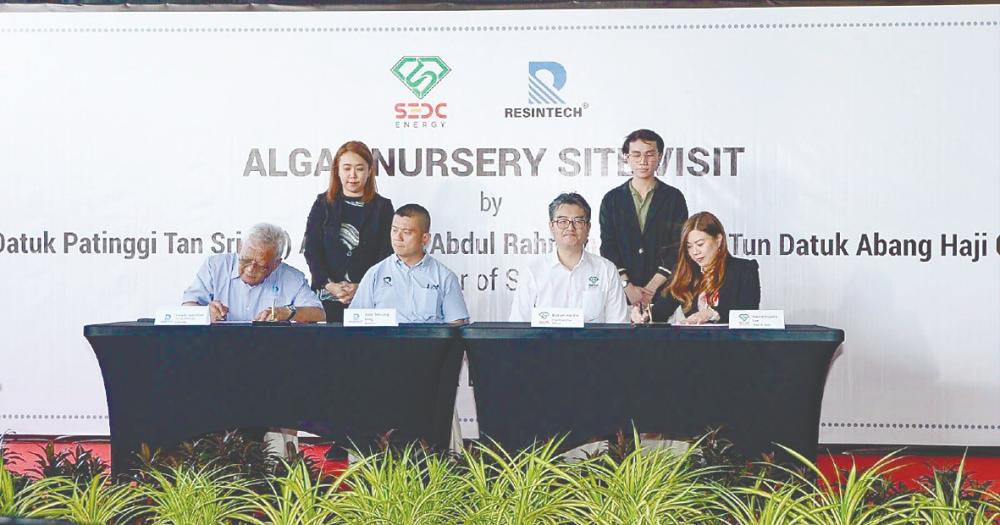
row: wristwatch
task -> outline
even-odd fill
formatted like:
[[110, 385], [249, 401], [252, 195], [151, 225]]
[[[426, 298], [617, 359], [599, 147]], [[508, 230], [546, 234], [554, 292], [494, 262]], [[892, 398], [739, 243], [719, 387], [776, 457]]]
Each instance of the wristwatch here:
[[296, 314], [297, 310], [295, 306], [291, 304], [290, 304], [285, 307], [289, 310], [289, 315], [287, 319], [289, 321], [291, 321]]

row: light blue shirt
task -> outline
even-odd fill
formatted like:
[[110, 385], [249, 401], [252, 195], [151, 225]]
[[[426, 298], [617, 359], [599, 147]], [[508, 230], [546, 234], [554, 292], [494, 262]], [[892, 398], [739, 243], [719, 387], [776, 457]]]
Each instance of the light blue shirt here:
[[349, 308], [392, 308], [397, 311], [397, 321], [407, 323], [441, 323], [467, 319], [469, 315], [457, 276], [449, 269], [426, 253], [422, 260], [412, 267], [408, 267], [397, 255], [392, 254], [368, 270], [362, 279]]
[[221, 254], [208, 257], [200, 268], [194, 281], [183, 294], [182, 302], [196, 302], [202, 306], [213, 300], [219, 301], [229, 309], [226, 319], [232, 321], [252, 321], [258, 313], [272, 306], [285, 306], [290, 304], [299, 307], [313, 307], [322, 308], [322, 304], [310, 288], [302, 272], [286, 264], [282, 263], [260, 283], [254, 286], [247, 285], [240, 277], [238, 254]]

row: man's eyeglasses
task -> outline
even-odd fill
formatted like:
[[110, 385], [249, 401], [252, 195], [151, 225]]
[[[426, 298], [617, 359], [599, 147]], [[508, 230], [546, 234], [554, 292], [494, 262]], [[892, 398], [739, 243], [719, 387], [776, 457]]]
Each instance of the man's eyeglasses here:
[[629, 160], [637, 162], [643, 160], [650, 162], [656, 162], [659, 154], [655, 152], [648, 152], [644, 154], [638, 152], [634, 152], [627, 155]]
[[589, 224], [589, 220], [581, 217], [582, 218], [575, 218], [571, 219], [567, 218], [561, 218], [555, 219], [552, 223], [556, 225], [559, 229], [563, 230], [567, 229], [570, 225], [574, 225], [574, 229], [578, 228], [582, 228], [586, 225]]
[[240, 266], [244, 268], [248, 267], [254, 270], [260, 269], [261, 270], [265, 270], [271, 267], [274, 263], [274, 261], [266, 262], [262, 262], [246, 257], [240, 257], [239, 262]]

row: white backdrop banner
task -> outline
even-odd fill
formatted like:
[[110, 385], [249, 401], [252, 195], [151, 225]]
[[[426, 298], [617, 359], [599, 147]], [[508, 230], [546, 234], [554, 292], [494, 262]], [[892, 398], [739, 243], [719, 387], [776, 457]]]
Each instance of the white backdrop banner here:
[[[32, 434], [105, 434], [108, 414], [100, 371], [81, 330], [85, 324], [149, 317], [160, 306], [176, 304], [205, 256], [229, 250], [248, 225], [264, 220], [282, 224], [299, 244], [310, 204], [327, 185], [331, 152], [346, 140], [360, 139], [377, 149], [380, 160], [379, 190], [397, 205], [417, 201], [432, 210], [434, 229], [432, 252], [460, 275], [474, 321], [505, 320], [521, 266], [549, 248], [546, 205], [560, 191], [579, 190], [596, 209], [604, 193], [625, 180], [617, 149], [629, 130], [654, 128], [667, 139], [662, 180], [684, 192], [691, 212], [713, 210], [728, 228], [731, 251], [760, 261], [764, 309], [785, 309], [787, 322], [844, 328], [847, 340], [829, 375], [822, 413], [821, 442], [1000, 446], [1000, 18], [1000, 6], [942, 7], [418, 12], [172, 13], [7, 13], [0, 17], [0, 156], [3, 160], [0, 253], [5, 329], [0, 356], [0, 429]], [[288, 262], [305, 271], [305, 259], [296, 252]], [[600, 237], [595, 226], [589, 248], [597, 252]]]

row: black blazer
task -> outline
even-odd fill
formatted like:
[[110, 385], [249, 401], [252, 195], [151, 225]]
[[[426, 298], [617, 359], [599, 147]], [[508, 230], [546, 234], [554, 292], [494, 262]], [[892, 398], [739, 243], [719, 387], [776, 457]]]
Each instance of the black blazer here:
[[359, 282], [369, 268], [392, 253], [390, 241], [390, 231], [394, 209], [390, 200], [377, 194], [363, 209], [363, 219], [359, 232], [360, 242], [349, 259], [346, 254], [346, 248], [340, 238], [340, 232], [343, 197], [327, 204], [325, 192], [318, 195], [308, 216], [304, 241], [304, 255], [311, 274], [311, 289], [321, 290], [329, 281], [342, 282], [348, 273], [353, 282]]
[[682, 227], [688, 216], [688, 210], [684, 196], [679, 190], [656, 179], [656, 185], [647, 215], [645, 230], [641, 231], [628, 181], [608, 192], [602, 200], [600, 210], [601, 255], [614, 263], [616, 267], [627, 271], [630, 281], [639, 286], [644, 286], [658, 272], [668, 278], [676, 263]]
[[[720, 322], [728, 323], [730, 310], [759, 310], [760, 296], [759, 267], [756, 260], [737, 258], [728, 254], [725, 279], [719, 291], [719, 304], [714, 308], [720, 315]], [[666, 321], [681, 303], [671, 295], [665, 296], [660, 295], [655, 298], [655, 302], [652, 307], [652, 317], [654, 321]], [[692, 302], [691, 308], [684, 312], [685, 316], [689, 316], [697, 311], [697, 300]]]

